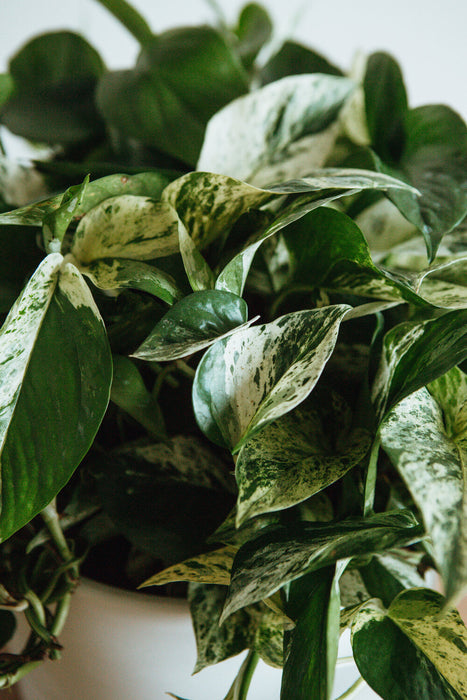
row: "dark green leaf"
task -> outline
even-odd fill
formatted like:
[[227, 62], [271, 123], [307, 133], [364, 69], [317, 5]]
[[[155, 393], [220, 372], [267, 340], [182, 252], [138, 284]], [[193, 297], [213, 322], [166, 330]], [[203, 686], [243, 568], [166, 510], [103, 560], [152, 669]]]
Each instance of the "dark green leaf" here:
[[173, 306], [162, 318], [148, 337], [132, 356], [142, 359], [164, 361], [176, 359], [193, 353], [210, 345], [220, 338], [234, 333], [247, 322], [248, 314], [247, 305], [242, 298], [228, 292], [216, 290], [204, 290], [189, 295]]
[[273, 82], [289, 75], [319, 73], [324, 74], [342, 76], [342, 71], [330, 63], [325, 57], [306, 47], [293, 41], [286, 40], [282, 45], [278, 52], [271, 57], [261, 71], [260, 76], [261, 85]]
[[[111, 361], [107, 338], [101, 318], [85, 282], [71, 264], [62, 264], [62, 255], [54, 254], [45, 259], [12, 309], [0, 333], [0, 371], [2, 394], [0, 415], [2, 483], [0, 526], [1, 540], [5, 539], [27, 522], [51, 501], [68, 480], [89, 448], [101, 421], [108, 402], [111, 379]], [[21, 490], [16, 487], [21, 480]]]
[[175, 29], [154, 37], [144, 45], [134, 70], [118, 71], [105, 75], [99, 85], [97, 96], [98, 105], [107, 123], [127, 138], [132, 138], [156, 148], [192, 165], [196, 163], [203, 139], [205, 126], [210, 117], [227, 103], [248, 90], [248, 83], [240, 63], [219, 33], [207, 26]]
[[243, 7], [239, 17], [238, 24], [234, 31], [238, 40], [237, 51], [245, 67], [250, 69], [257, 55], [264, 44], [271, 38], [273, 26], [270, 18], [267, 12], [261, 5], [254, 3], [249, 3]]
[[1, 110], [0, 119], [12, 132], [31, 140], [53, 144], [62, 143], [70, 144], [89, 139], [102, 131], [102, 124], [94, 104], [94, 91], [99, 77], [105, 68], [98, 54], [81, 36], [68, 32], [54, 32], [36, 37], [23, 47], [10, 61], [10, 70], [14, 85], [14, 91]]

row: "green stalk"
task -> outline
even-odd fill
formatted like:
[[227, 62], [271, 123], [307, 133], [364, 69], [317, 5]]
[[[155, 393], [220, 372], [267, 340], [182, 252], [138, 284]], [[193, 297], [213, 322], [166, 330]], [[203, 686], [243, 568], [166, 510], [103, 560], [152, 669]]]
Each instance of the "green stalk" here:
[[[69, 547], [60, 525], [60, 519], [56, 508], [55, 501], [53, 501], [41, 511], [41, 515], [58, 550], [64, 562], [69, 563], [73, 561], [74, 557], [72, 552]], [[79, 575], [79, 568], [76, 562], [71, 568], [73, 574], [77, 579]]]
[[255, 670], [259, 660], [259, 655], [253, 651], [249, 651], [247, 656], [241, 667], [240, 676], [241, 680], [238, 687], [235, 688], [234, 695], [234, 700], [246, 700], [251, 681]]
[[153, 37], [153, 33], [146, 21], [126, 0], [98, 0], [136, 39], [142, 46], [146, 43]]

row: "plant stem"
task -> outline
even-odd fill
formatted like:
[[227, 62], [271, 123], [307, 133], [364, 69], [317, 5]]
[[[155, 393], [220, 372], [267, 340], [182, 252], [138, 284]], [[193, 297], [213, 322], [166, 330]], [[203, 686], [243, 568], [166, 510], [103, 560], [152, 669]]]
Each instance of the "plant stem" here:
[[[60, 554], [66, 563], [73, 561], [74, 557], [69, 547], [60, 525], [60, 519], [56, 508], [55, 501], [53, 501], [41, 511], [41, 515]], [[73, 572], [77, 577], [79, 573], [77, 564], [71, 568]]]
[[140, 45], [146, 44], [153, 36], [153, 33], [146, 21], [126, 0], [97, 0], [136, 38]]
[[253, 675], [259, 660], [259, 655], [253, 651], [249, 651], [248, 655], [242, 665], [241, 672], [241, 680], [237, 689], [235, 689], [234, 700], [246, 700], [248, 691], [250, 686]]
[[336, 698], [336, 700], [349, 700], [354, 697], [360, 689], [361, 685], [364, 683], [364, 679], [360, 676], [345, 692]]

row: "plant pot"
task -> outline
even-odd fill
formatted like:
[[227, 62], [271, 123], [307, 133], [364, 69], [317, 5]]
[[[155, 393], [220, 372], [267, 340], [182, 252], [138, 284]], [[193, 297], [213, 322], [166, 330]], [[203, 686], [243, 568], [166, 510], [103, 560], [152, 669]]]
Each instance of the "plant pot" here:
[[[171, 599], [124, 591], [84, 579], [74, 595], [68, 622], [60, 639], [64, 647], [61, 661], [48, 661], [24, 678], [19, 685], [21, 700], [129, 700], [165, 700], [167, 691], [190, 700], [223, 700], [244, 658], [244, 654], [206, 669], [195, 675], [191, 675], [196, 660], [196, 650], [188, 604], [185, 600]], [[279, 700], [281, 672], [260, 662], [255, 672], [247, 700]], [[335, 697], [345, 691], [359, 675], [353, 663], [338, 665], [335, 684]], [[355, 700], [365, 700], [379, 697], [364, 686]], [[340, 657], [348, 656], [350, 652], [348, 637], [343, 637], [339, 651]]]

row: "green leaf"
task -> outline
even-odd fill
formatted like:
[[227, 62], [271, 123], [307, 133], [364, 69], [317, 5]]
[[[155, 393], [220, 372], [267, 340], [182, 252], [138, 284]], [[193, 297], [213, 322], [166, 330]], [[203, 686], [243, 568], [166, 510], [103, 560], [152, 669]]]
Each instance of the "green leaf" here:
[[81, 220], [75, 233], [70, 252], [80, 264], [87, 265], [95, 260], [111, 258], [120, 258], [142, 260], [148, 260], [166, 256], [178, 252], [178, 217], [170, 205], [164, 202], [155, 201], [147, 197], [131, 195], [120, 195], [106, 199], [88, 212]]
[[268, 597], [285, 585], [303, 575], [330, 565], [342, 559], [384, 551], [396, 546], [413, 542], [423, 537], [423, 531], [409, 511], [394, 511], [365, 518], [350, 519], [334, 523], [320, 523], [300, 522], [267, 529], [241, 547], [234, 561], [228, 599], [223, 614], [224, 618], [240, 608]]
[[215, 279], [214, 274], [196, 246], [194, 242], [181, 221], [179, 222], [179, 242], [180, 250], [186, 274], [192, 289], [195, 292], [204, 290], [213, 289], [215, 285]]
[[338, 68], [330, 63], [326, 58], [305, 46], [290, 40], [286, 40], [281, 46], [278, 52], [272, 56], [261, 70], [260, 75], [260, 80], [263, 85], [269, 83], [273, 82], [290, 75], [317, 73], [331, 75], [342, 76], [342, 71]]
[[160, 439], [166, 439], [163, 417], [156, 401], [146, 387], [138, 370], [131, 360], [123, 356], [113, 355], [113, 378], [110, 397], [113, 402], [125, 411], [146, 428], [149, 433]]
[[372, 399], [380, 421], [402, 399], [444, 374], [467, 357], [467, 349], [465, 343], [465, 336], [467, 332], [467, 309], [456, 311], [450, 311], [435, 319], [421, 322], [406, 322], [393, 327], [384, 337], [381, 357], [372, 389]]
[[331, 698], [338, 647], [339, 635], [339, 596], [335, 578], [335, 567], [328, 567], [312, 573], [295, 581], [290, 585], [287, 597], [286, 610], [289, 616], [296, 620], [296, 627], [285, 635], [285, 658], [280, 700], [308, 700], [313, 697], [327, 700]]
[[63, 194], [59, 206], [51, 212], [45, 215], [42, 222], [43, 228], [43, 237], [46, 250], [50, 252], [58, 252], [62, 241], [69, 225], [75, 216], [76, 212], [84, 198], [87, 186], [89, 182], [89, 176], [87, 176], [83, 183], [71, 187]]
[[220, 34], [209, 26], [172, 29], [154, 37], [143, 46], [134, 70], [117, 71], [106, 74], [99, 83], [97, 94], [98, 107], [107, 123], [126, 138], [133, 138], [192, 165], [196, 163], [201, 146], [206, 124], [211, 116], [226, 104], [248, 90], [248, 81], [240, 62]]
[[179, 581], [187, 581], [199, 583], [222, 585], [228, 585], [230, 581], [230, 572], [234, 557], [239, 548], [229, 545], [220, 549], [205, 553], [184, 561], [166, 569], [154, 575], [145, 581], [140, 587], [146, 587], [156, 585], [164, 585], [168, 583]]
[[236, 48], [242, 62], [247, 69], [251, 68], [257, 55], [265, 43], [271, 38], [273, 27], [270, 17], [265, 8], [258, 4], [254, 3], [249, 3], [242, 8], [239, 18], [237, 27], [233, 30], [239, 43]]
[[333, 121], [343, 103], [355, 86], [346, 78], [316, 74], [291, 76], [265, 86], [235, 100], [218, 112], [209, 121], [197, 169], [221, 173], [243, 180], [252, 181], [263, 168], [288, 157], [295, 143], [302, 138], [323, 130]]
[[337, 393], [322, 391], [314, 398], [316, 391], [305, 404], [266, 427], [243, 446], [238, 456], [236, 467], [236, 478], [239, 490], [237, 523], [241, 524], [245, 520], [256, 515], [287, 508], [303, 501], [339, 479], [350, 469], [363, 459], [371, 445], [371, 435], [363, 429], [351, 427], [352, 415], [349, 407]]
[[427, 588], [404, 590], [392, 603], [386, 611], [376, 599], [364, 604], [354, 619], [352, 634], [352, 643], [355, 660], [362, 675], [372, 688], [383, 697], [403, 700], [409, 696], [427, 700], [438, 698], [457, 700], [467, 697], [467, 685], [465, 671], [467, 648], [467, 632], [456, 610], [441, 616], [444, 600], [440, 594]]
[[[104, 326], [87, 286], [77, 270], [70, 264], [62, 264], [62, 255], [54, 254], [44, 260], [11, 310], [0, 332], [0, 372], [2, 391], [0, 413], [0, 440], [2, 477], [0, 535], [3, 541], [26, 523], [52, 500], [69, 479], [92, 443], [108, 403], [111, 379], [111, 358]], [[31, 425], [43, 427], [31, 432]], [[16, 488], [21, 480], [21, 489]]]
[[190, 583], [189, 592], [190, 608], [196, 637], [198, 657], [194, 672], [197, 672], [208, 666], [212, 665], [237, 654], [247, 648], [253, 649], [269, 664], [277, 667], [282, 665], [283, 630], [283, 618], [262, 604], [240, 611], [224, 622], [219, 623], [226, 594], [226, 586], [214, 586]]
[[424, 388], [408, 396], [389, 413], [381, 428], [382, 446], [401, 475], [421, 513], [428, 533], [432, 541], [433, 555], [444, 580], [448, 602], [455, 604], [467, 588], [467, 480], [466, 425], [467, 383], [465, 375], [455, 367], [430, 385], [430, 392]]
[[244, 300], [232, 293], [216, 290], [204, 290], [188, 295], [172, 307], [162, 318], [145, 341], [132, 355], [140, 359], [166, 361], [184, 357], [207, 347], [219, 339], [238, 332], [246, 324], [252, 323], [255, 319], [248, 321], [248, 313], [247, 306]]
[[196, 419], [200, 428], [212, 441], [237, 452], [244, 443], [265, 426], [294, 408], [306, 398], [314, 387], [335, 345], [341, 321], [350, 308], [344, 304], [316, 310], [303, 311], [285, 315], [268, 324], [240, 331], [216, 343], [206, 352], [198, 366], [193, 386], [193, 402]]
[[393, 550], [395, 551], [376, 555], [365, 566], [360, 566], [358, 570], [370, 596], [380, 598], [384, 605], [389, 606], [393, 599], [402, 591], [407, 588], [423, 587], [425, 583], [417, 569], [424, 554], [411, 553], [406, 550]]
[[404, 146], [404, 121], [408, 108], [407, 96], [400, 67], [392, 57], [385, 53], [379, 52], [371, 55], [368, 59], [363, 83], [365, 98], [365, 105], [367, 124], [373, 148], [385, 162], [392, 163], [399, 160]]
[[12, 132], [30, 140], [52, 144], [72, 144], [90, 139], [102, 131], [102, 123], [94, 105], [94, 91], [98, 80], [105, 68], [97, 52], [80, 35], [64, 31], [40, 35], [29, 42], [10, 60], [10, 71], [14, 84], [14, 92], [1, 109], [0, 119]]
[[91, 280], [98, 288], [106, 290], [118, 290], [127, 288], [140, 290], [156, 296], [169, 304], [173, 304], [181, 298], [183, 294], [172, 277], [163, 271], [148, 264], [137, 260], [127, 260], [119, 258], [113, 259], [99, 259], [87, 265], [78, 265], [80, 272]]

